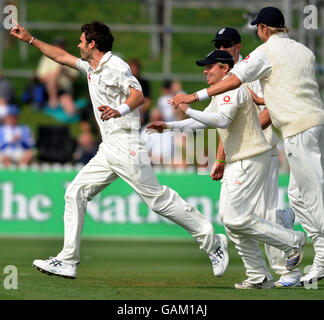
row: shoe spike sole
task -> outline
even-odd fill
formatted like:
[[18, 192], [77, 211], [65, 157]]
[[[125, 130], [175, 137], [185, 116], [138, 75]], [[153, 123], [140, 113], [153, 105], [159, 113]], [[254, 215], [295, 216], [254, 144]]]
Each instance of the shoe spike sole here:
[[40, 267], [37, 266], [33, 264], [33, 267], [42, 273], [44, 273], [50, 276], [54, 276], [52, 275], [57, 276], [62, 278], [71, 279], [75, 279], [75, 277], [66, 276], [53, 273], [40, 268]]

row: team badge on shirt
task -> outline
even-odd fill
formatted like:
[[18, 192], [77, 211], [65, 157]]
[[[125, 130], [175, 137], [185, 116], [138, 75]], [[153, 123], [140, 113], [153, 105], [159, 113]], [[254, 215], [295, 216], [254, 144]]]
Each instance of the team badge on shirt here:
[[249, 55], [242, 61], [247, 62], [249, 61], [247, 61], [250, 57], [250, 55]]
[[223, 101], [221, 101], [220, 105], [225, 105], [232, 104], [231, 99], [232, 98], [228, 95], [226, 95], [225, 97], [224, 95]]

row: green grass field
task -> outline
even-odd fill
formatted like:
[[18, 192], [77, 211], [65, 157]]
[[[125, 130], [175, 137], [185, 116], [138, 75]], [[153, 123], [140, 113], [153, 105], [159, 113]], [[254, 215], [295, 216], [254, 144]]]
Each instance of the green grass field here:
[[[61, 248], [63, 240], [0, 238], [1, 252], [0, 271], [0, 300], [121, 300], [292, 300], [318, 300], [323, 299], [324, 280], [318, 283], [318, 289], [293, 288], [264, 290], [238, 290], [233, 288], [234, 283], [243, 280], [245, 276], [241, 261], [232, 244], [229, 246], [230, 262], [228, 269], [222, 278], [217, 278], [213, 276], [209, 259], [197, 246], [194, 241], [153, 241], [115, 240], [83, 240], [81, 248], [81, 263], [78, 268], [77, 279], [71, 280], [43, 274], [32, 268], [32, 261], [36, 258], [47, 258], [51, 255], [55, 255]], [[6, 290], [3, 285], [6, 275], [3, 271], [6, 265], [15, 265], [18, 269], [18, 289]], [[313, 252], [311, 244], [307, 244], [305, 248], [304, 259], [301, 265], [301, 270], [312, 262]]]

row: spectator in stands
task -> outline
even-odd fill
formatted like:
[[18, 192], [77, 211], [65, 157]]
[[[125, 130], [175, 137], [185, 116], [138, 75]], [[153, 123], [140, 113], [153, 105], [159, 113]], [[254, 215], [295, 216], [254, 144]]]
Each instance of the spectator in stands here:
[[168, 102], [168, 100], [172, 98], [178, 93], [183, 93], [181, 83], [178, 81], [165, 80], [163, 83], [162, 88], [162, 95], [158, 98], [157, 102], [157, 106], [161, 113], [162, 113], [163, 121], [167, 122], [171, 121], [175, 121], [182, 120], [185, 118], [184, 114], [178, 110], [177, 110], [171, 106]]
[[148, 123], [149, 119], [149, 109], [151, 105], [152, 100], [151, 99], [151, 90], [149, 81], [142, 77], [141, 72], [141, 65], [138, 59], [132, 59], [128, 61], [132, 74], [136, 77], [140, 84], [141, 85], [144, 97], [144, 104], [137, 109], [140, 111], [141, 119], [141, 124], [142, 126]]
[[6, 168], [13, 164], [20, 166], [24, 166], [30, 164], [32, 160], [34, 153], [34, 148], [35, 144], [30, 128], [26, 125], [22, 125], [18, 124], [19, 109], [15, 106], [11, 105], [8, 110], [7, 114], [4, 118], [4, 123], [0, 127], [0, 156], [1, 162]]
[[2, 124], [3, 120], [7, 114], [8, 113], [9, 105], [5, 104], [3, 104], [0, 100], [0, 125]]
[[[40, 61], [38, 67], [36, 71], [36, 75], [41, 82], [45, 85], [49, 99], [48, 103], [51, 108], [58, 108], [59, 103], [65, 112], [69, 115], [74, 115], [76, 112], [76, 107], [73, 98], [73, 83], [79, 74], [77, 70], [59, 64], [45, 56], [43, 56]], [[60, 48], [65, 49], [65, 40], [62, 38], [57, 38], [54, 43], [54, 45]]]
[[14, 91], [13, 87], [9, 81], [5, 78], [3, 76], [0, 70], [0, 105], [3, 105], [10, 104], [14, 103]]
[[98, 150], [98, 146], [96, 142], [95, 141], [94, 137], [90, 130], [85, 130], [87, 131], [82, 132], [78, 139], [78, 145], [76, 150], [74, 154], [73, 155], [74, 160], [76, 163], [80, 163], [84, 165], [86, 164], [94, 157]]
[[34, 75], [24, 89], [24, 90], [21, 97], [21, 101], [26, 104], [30, 104], [34, 110], [38, 111], [43, 109], [46, 105], [48, 100], [48, 95], [44, 83], [40, 82], [40, 81], [36, 75]]

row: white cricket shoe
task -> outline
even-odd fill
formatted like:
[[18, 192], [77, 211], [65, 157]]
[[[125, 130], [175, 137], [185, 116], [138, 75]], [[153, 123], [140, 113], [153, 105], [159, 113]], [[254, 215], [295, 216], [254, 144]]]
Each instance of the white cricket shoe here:
[[300, 281], [301, 277], [301, 273], [299, 272], [295, 275], [291, 275], [281, 276], [278, 281], [275, 282], [275, 286], [276, 288], [293, 287], [297, 287], [301, 286]]
[[318, 281], [324, 278], [324, 267], [316, 266], [318, 265], [313, 264], [310, 271], [300, 279], [300, 283], [303, 285], [306, 284], [310, 284], [316, 281]]
[[289, 207], [289, 208], [282, 210], [278, 209], [276, 213], [278, 222], [286, 228], [290, 229], [294, 229], [295, 215], [295, 214], [292, 208]]
[[33, 267], [34, 267], [41, 272], [42, 272], [48, 275], [54, 275], [64, 277], [62, 278], [75, 279], [76, 277], [76, 265], [72, 264], [68, 264], [60, 260], [55, 257], [51, 257], [47, 260], [34, 260], [33, 263]]
[[212, 263], [213, 271], [214, 275], [221, 277], [224, 273], [228, 265], [229, 261], [229, 257], [227, 251], [228, 242], [226, 236], [223, 234], [218, 234], [219, 240], [219, 244], [215, 250], [211, 254], [210, 252], [209, 257]]
[[251, 283], [247, 280], [245, 280], [239, 283], [236, 283], [234, 286], [235, 289], [270, 289], [274, 287], [274, 281], [272, 280], [268, 280], [266, 277], [262, 282], [258, 283]]
[[297, 267], [301, 262], [303, 258], [303, 248], [307, 240], [305, 232], [297, 231], [302, 233], [302, 238], [300, 242], [298, 250], [297, 248], [294, 253], [288, 257], [288, 259], [286, 263], [286, 269], [290, 271], [291, 271]]

